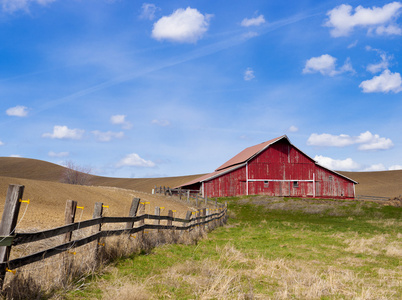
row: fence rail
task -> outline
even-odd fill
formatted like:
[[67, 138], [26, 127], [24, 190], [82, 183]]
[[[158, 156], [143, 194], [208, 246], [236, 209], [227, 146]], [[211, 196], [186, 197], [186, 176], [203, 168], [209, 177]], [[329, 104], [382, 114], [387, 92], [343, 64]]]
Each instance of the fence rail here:
[[207, 205], [213, 205], [217, 206], [218, 205], [217, 198], [215, 198], [215, 200], [210, 199], [207, 197], [202, 197], [199, 190], [184, 189], [178, 188], [173, 188], [162, 186], [156, 186], [153, 190], [154, 195], [155, 194], [163, 194], [166, 196], [178, 196], [182, 201], [183, 197], [187, 199], [187, 203], [189, 204], [193, 203], [196, 207], [198, 207], [202, 204]]
[[[2, 289], [7, 270], [12, 270], [53, 256], [87, 244], [107, 237], [125, 234], [130, 235], [148, 230], [168, 230], [181, 231], [190, 230], [197, 226], [204, 226], [211, 222], [223, 219], [226, 219], [227, 206], [213, 202], [217, 207], [213, 209], [204, 208], [196, 212], [187, 211], [186, 218], [181, 218], [173, 217], [173, 211], [169, 209], [168, 216], [160, 215], [160, 207], [155, 208], [155, 215], [149, 214], [141, 214], [145, 209], [145, 204], [141, 203], [139, 198], [133, 198], [128, 217], [102, 217], [103, 203], [97, 202], [95, 205], [93, 219], [80, 222], [74, 222], [77, 201], [68, 200], [66, 205], [65, 220], [67, 225], [43, 231], [30, 233], [14, 233], [19, 211], [19, 206], [21, 202], [24, 186], [14, 185], [10, 185], [8, 191], [6, 199], [5, 207], [0, 225], [0, 289]], [[10, 260], [9, 259], [12, 246], [22, 245], [54, 237], [64, 235], [64, 243], [57, 246], [22, 257]], [[80, 239], [72, 240], [72, 232], [93, 226], [97, 228], [90, 235]], [[112, 223], [125, 223], [125, 229], [106, 230], [102, 230], [102, 225]], [[147, 224], [144, 220], [154, 220], [155, 224]], [[167, 225], [161, 225], [159, 221], [166, 221]]]

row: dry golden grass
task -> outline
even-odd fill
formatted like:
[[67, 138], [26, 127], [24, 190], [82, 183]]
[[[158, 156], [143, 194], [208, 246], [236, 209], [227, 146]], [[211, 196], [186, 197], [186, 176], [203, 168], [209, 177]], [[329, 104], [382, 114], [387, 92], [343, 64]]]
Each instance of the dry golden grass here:
[[[48, 181], [59, 182], [65, 168], [59, 165], [39, 160], [23, 158], [0, 157], [0, 176], [30, 179]], [[356, 186], [356, 195], [362, 195], [392, 197], [397, 197], [402, 194], [402, 186], [399, 181], [402, 176], [402, 170], [394, 171], [366, 172], [350, 172], [340, 171], [338, 172], [358, 182]], [[98, 186], [112, 186], [127, 189], [131, 189], [150, 193], [155, 185], [174, 187], [185, 183], [202, 175], [202, 174], [194, 175], [160, 178], [115, 178], [96, 176], [91, 176], [91, 184]]]
[[164, 207], [162, 214], [167, 215], [168, 210], [177, 210], [176, 216], [184, 217], [189, 207], [182, 202], [176, 201], [172, 198], [168, 198], [158, 195], [154, 195], [142, 192], [112, 187], [79, 186], [47, 181], [42, 181], [26, 179], [4, 177], [0, 177], [0, 210], [2, 212], [9, 184], [19, 184], [25, 186], [23, 199], [30, 199], [30, 204], [22, 203], [20, 211], [20, 220], [16, 230], [36, 230], [55, 227], [64, 225], [64, 211], [67, 200], [74, 200], [78, 202], [78, 206], [84, 207], [84, 210], [77, 209], [76, 217], [76, 221], [81, 221], [92, 218], [94, 206], [96, 202], [102, 202], [109, 207], [104, 209], [104, 216], [127, 216], [131, 205], [132, 200], [135, 196], [145, 202], [151, 202], [146, 207], [146, 213], [154, 213], [155, 206]]

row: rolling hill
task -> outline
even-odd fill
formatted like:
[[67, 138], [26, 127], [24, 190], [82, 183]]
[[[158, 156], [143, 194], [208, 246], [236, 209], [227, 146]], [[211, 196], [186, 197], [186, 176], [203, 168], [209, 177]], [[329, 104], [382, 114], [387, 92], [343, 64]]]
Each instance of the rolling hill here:
[[[65, 169], [63, 166], [44, 161], [33, 159], [22, 158], [0, 157], [0, 176], [55, 182], [59, 182]], [[362, 195], [373, 196], [396, 197], [402, 195], [402, 170], [394, 171], [362, 172], [351, 172], [337, 171], [340, 173], [358, 182], [356, 186], [356, 195]], [[134, 190], [142, 192], [150, 193], [155, 185], [173, 187], [187, 182], [200, 176], [200, 174], [196, 175], [156, 178], [116, 178], [91, 175], [90, 180], [91, 185], [96, 186], [106, 186]]]

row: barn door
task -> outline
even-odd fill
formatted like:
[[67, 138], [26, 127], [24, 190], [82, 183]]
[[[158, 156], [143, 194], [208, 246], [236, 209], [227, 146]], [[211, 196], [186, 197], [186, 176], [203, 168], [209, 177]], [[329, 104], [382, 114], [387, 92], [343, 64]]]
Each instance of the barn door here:
[[280, 184], [281, 196], [286, 197], [286, 196], [290, 196], [290, 186], [291, 182], [289, 181], [281, 181]]
[[315, 197], [317, 197], [321, 196], [321, 183], [317, 181], [315, 182], [316, 186], [315, 193]]

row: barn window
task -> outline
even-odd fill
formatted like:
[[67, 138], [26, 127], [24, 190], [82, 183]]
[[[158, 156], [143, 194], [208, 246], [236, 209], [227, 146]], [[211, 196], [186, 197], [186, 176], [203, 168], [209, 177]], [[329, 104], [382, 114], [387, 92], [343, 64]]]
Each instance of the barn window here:
[[329, 175], [328, 179], [329, 177], [329, 181], [333, 181], [333, 176], [331, 175]]
[[298, 181], [293, 181], [293, 186], [294, 188], [298, 188], [299, 186], [299, 185]]
[[269, 181], [264, 181], [264, 188], [268, 188], [269, 186]]

